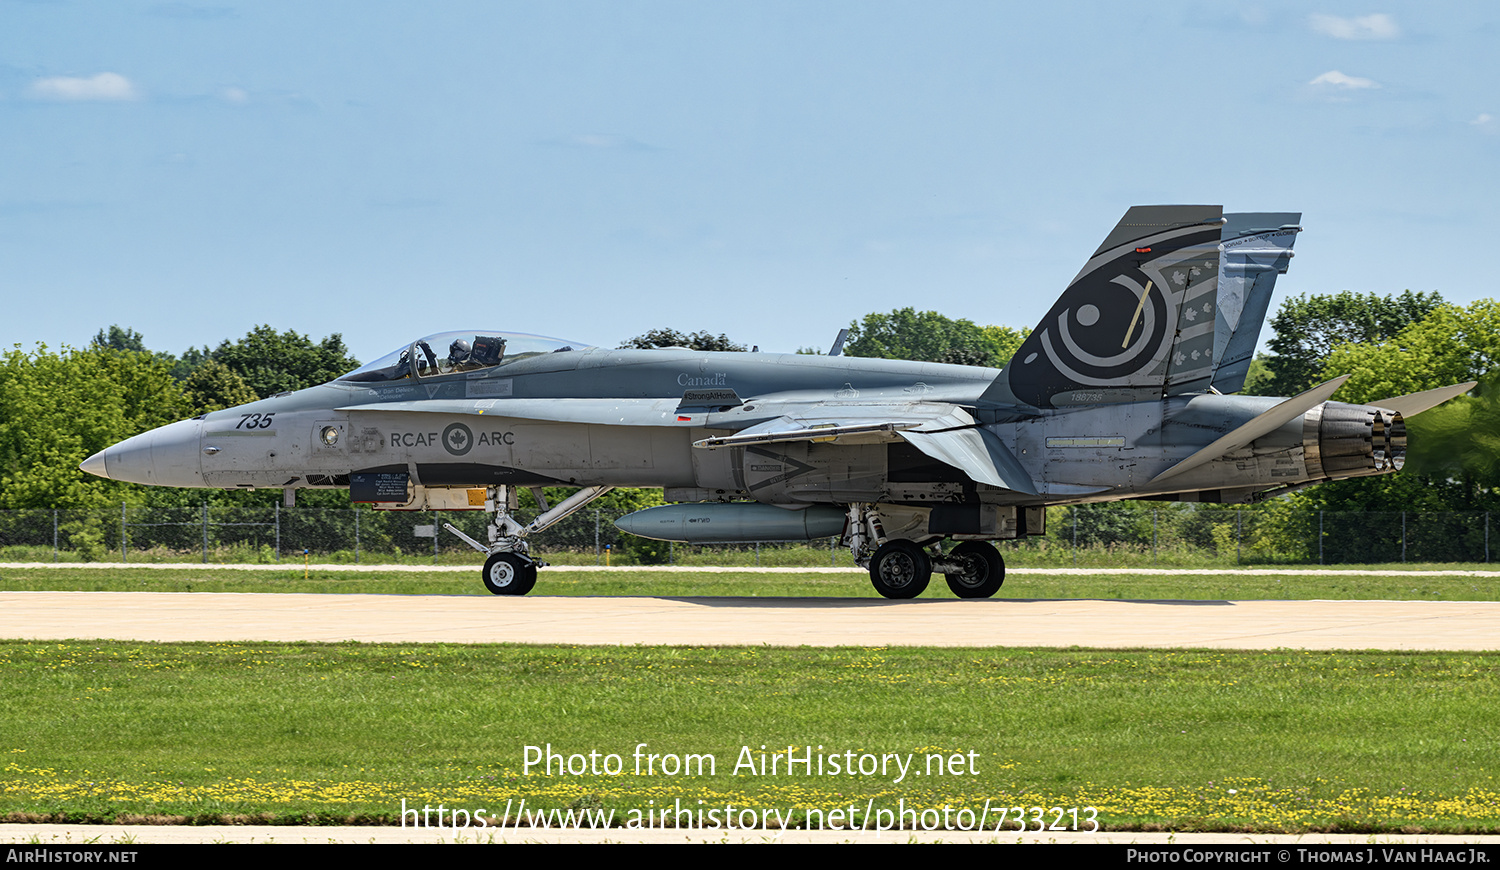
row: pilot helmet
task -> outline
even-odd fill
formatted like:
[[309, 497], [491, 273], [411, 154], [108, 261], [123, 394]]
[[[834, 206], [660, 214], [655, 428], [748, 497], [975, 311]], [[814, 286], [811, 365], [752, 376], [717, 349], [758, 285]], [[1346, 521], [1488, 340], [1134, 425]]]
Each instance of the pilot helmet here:
[[463, 339], [456, 339], [450, 346], [450, 351], [449, 360], [455, 362], [460, 362], [468, 359], [471, 353], [471, 346], [469, 342]]

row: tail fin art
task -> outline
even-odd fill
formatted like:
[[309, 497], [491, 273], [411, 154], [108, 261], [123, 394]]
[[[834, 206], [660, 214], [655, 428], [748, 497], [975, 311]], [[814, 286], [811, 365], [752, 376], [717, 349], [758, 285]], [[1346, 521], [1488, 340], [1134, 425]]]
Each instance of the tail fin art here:
[[1224, 215], [1219, 205], [1134, 206], [1127, 212], [1024, 343], [984, 398], [1003, 401], [1004, 388], [1017, 399], [1040, 408], [1141, 401], [1214, 388], [1231, 393], [1241, 389], [1276, 276], [1285, 271], [1299, 215], [1277, 213]]

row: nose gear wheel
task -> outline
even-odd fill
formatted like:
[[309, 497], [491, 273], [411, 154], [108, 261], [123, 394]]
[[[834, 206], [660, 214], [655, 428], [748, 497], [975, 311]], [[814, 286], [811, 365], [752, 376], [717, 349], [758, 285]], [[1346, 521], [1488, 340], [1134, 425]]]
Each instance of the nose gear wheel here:
[[494, 553], [487, 559], [483, 571], [483, 580], [486, 587], [491, 593], [498, 595], [525, 595], [534, 587], [537, 577], [537, 564], [528, 557], [518, 553], [508, 552]]

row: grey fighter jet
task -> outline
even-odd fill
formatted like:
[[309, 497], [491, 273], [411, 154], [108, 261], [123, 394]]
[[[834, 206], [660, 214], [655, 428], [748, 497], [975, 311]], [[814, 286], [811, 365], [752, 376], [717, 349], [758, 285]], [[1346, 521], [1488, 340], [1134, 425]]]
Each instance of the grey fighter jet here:
[[[526, 594], [542, 563], [531, 556], [527, 539], [615, 487], [663, 487], [668, 504], [622, 517], [618, 527], [640, 536], [687, 542], [747, 542], [841, 536], [882, 596], [907, 599], [920, 593], [937, 570], [959, 598], [989, 597], [1004, 582], [1004, 561], [991, 541], [1043, 534], [1046, 506], [1127, 499], [1244, 503], [1322, 481], [1393, 472], [1404, 463], [1407, 418], [1471, 388], [1465, 384], [1361, 406], [1329, 401], [1342, 377], [1287, 399], [1239, 396], [1276, 279], [1290, 262], [1300, 214], [1227, 214], [1219, 206], [1145, 206], [1130, 208], [1004, 369], [819, 355], [697, 352], [685, 349], [613, 350], [531, 335], [473, 330], [424, 337], [328, 384], [181, 421], [132, 438], [90, 457], [81, 468], [101, 477], [154, 485], [240, 489], [349, 488], [352, 500], [385, 509], [484, 510], [494, 514], [484, 543], [446, 527], [487, 557], [482, 580], [496, 594]], [[577, 492], [524, 524], [514, 516], [519, 487], [578, 486]]]

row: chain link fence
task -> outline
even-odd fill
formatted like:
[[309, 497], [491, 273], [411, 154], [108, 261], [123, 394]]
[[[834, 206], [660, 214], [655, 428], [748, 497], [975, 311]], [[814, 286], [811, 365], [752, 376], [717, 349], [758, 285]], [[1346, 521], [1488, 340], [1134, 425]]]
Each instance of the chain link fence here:
[[[1049, 508], [1047, 535], [1000, 545], [1011, 565], [1163, 565], [1442, 563], [1488, 563], [1491, 559], [1491, 515], [1487, 512], [1334, 512], [1290, 510], [1283, 506], [1232, 507], [1213, 505], [1142, 506], [1139, 502]], [[482, 543], [489, 516], [481, 512], [398, 512], [353, 508], [230, 507], [207, 504], [194, 507], [121, 507], [109, 510], [0, 510], [0, 560], [14, 562], [198, 562], [216, 564], [296, 562], [345, 563], [472, 564], [481, 555], [442, 527], [448, 522]], [[851, 556], [833, 540], [755, 545], [675, 545], [632, 537], [614, 528], [615, 514], [586, 508], [530, 540], [535, 554], [559, 564], [852, 565]]]
[[[442, 528], [448, 522], [483, 542], [488, 515], [478, 512], [380, 512], [359, 507], [345, 509], [201, 506], [193, 507], [122, 507], [111, 510], [0, 510], [0, 559], [7, 561], [110, 561], [169, 562], [192, 561], [221, 564], [266, 563], [309, 557], [322, 563], [458, 562], [461, 555], [478, 556], [473, 549]], [[619, 547], [622, 535], [607, 518], [586, 510], [531, 538], [534, 549], [574, 553], [602, 553]]]

